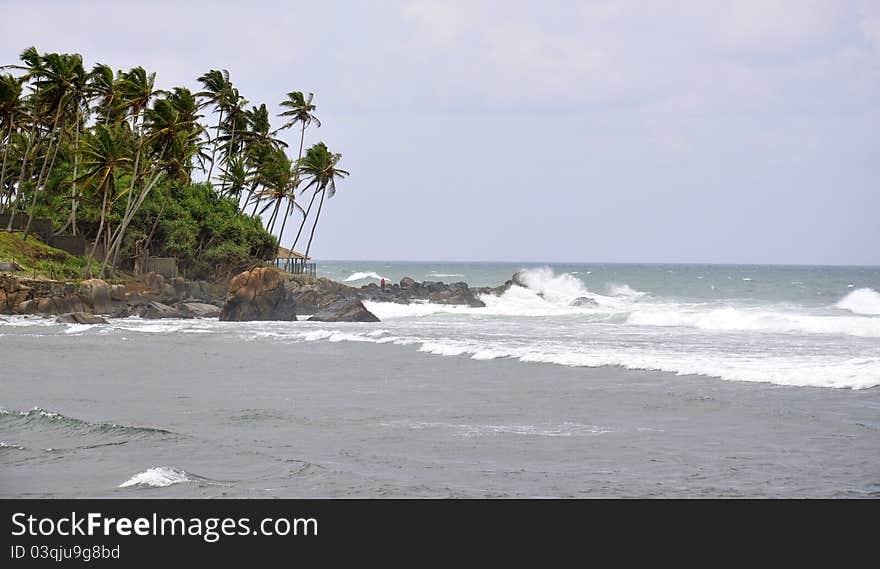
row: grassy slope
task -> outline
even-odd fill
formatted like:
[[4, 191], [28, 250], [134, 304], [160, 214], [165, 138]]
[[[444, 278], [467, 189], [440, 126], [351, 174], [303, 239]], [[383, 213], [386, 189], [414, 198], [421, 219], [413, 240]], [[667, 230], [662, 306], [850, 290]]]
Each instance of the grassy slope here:
[[23, 268], [18, 274], [24, 276], [33, 277], [36, 269], [37, 278], [51, 278], [63, 280], [81, 278], [86, 262], [85, 258], [74, 256], [58, 249], [52, 248], [33, 236], [28, 236], [27, 241], [22, 241], [20, 233], [9, 233], [5, 231], [0, 231], [0, 261], [14, 261]]

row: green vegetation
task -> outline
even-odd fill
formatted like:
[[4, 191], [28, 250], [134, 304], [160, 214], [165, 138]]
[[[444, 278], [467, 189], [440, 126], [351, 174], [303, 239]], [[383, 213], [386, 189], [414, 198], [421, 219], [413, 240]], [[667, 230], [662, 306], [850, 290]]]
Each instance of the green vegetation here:
[[[64, 275], [113, 276], [117, 269], [139, 270], [146, 255], [178, 257], [179, 266], [192, 278], [222, 277], [261, 260], [274, 257], [290, 216], [302, 216], [291, 250], [297, 246], [317, 201], [305, 253], [310, 251], [325, 198], [334, 196], [337, 180], [349, 174], [337, 167], [342, 155], [331, 153], [322, 142], [304, 149], [306, 128], [319, 125], [312, 96], [293, 90], [281, 103], [284, 125], [273, 130], [266, 104], [249, 107], [225, 71], [212, 70], [198, 78], [204, 90], [194, 93], [185, 87], [157, 90], [155, 74], [137, 66], [123, 73], [100, 63], [87, 71], [79, 54], [40, 53], [31, 46], [20, 55], [20, 64], [3, 66], [13, 73], [0, 73], [0, 213], [11, 214], [6, 230], [11, 232], [15, 220], [27, 220], [22, 234], [3, 234], [11, 258], [16, 251], [9, 237], [16, 235], [19, 254], [34, 241], [29, 235], [33, 218], [51, 218], [57, 232], [83, 236], [91, 242], [88, 258], [80, 263], [61, 259]], [[296, 157], [287, 154], [287, 144], [276, 136], [281, 130], [295, 127], [300, 130]], [[308, 196], [307, 209], [298, 202]], [[268, 215], [265, 228], [261, 215]]]
[[77, 257], [60, 250], [48, 246], [33, 236], [29, 236], [23, 241], [19, 234], [0, 231], [0, 261], [14, 261], [24, 277], [36, 275], [43, 278], [66, 279], [77, 279], [83, 274], [86, 262], [83, 258]]

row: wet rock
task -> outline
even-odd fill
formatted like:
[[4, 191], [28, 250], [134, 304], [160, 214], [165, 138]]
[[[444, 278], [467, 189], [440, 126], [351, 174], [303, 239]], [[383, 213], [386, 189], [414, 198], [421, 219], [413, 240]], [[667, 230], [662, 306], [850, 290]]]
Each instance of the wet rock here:
[[380, 322], [379, 318], [365, 308], [362, 302], [355, 298], [348, 298], [336, 301], [309, 318], [308, 321], [331, 322]]
[[569, 306], [574, 307], [597, 307], [598, 303], [593, 299], [589, 297], [579, 297], [572, 300], [569, 304]]
[[57, 323], [78, 324], [108, 324], [108, 321], [99, 316], [84, 312], [74, 312], [70, 313], [66, 313], [59, 316], [56, 320]]
[[218, 307], [211, 304], [196, 302], [182, 302], [174, 305], [174, 308], [194, 318], [215, 318], [219, 317], [222, 310]]
[[107, 282], [101, 279], [88, 279], [81, 282], [78, 292], [82, 302], [90, 306], [93, 313], [108, 313], [112, 312], [113, 306], [111, 295], [111, 287]]
[[182, 318], [192, 318], [192, 316], [178, 309], [156, 301], [153, 301], [146, 304], [138, 306], [135, 313], [142, 318], [147, 319]]
[[419, 284], [419, 283], [410, 277], [405, 277], [400, 281], [399, 285], [401, 289], [405, 289], [412, 288]]

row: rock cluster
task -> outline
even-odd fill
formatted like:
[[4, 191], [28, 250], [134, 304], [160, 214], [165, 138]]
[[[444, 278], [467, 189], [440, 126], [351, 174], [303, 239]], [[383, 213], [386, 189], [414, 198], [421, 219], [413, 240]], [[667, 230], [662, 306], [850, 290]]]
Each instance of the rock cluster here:
[[136, 292], [126, 292], [126, 285], [109, 283], [100, 279], [87, 279], [78, 284], [53, 281], [22, 280], [8, 275], [0, 275], [0, 314], [41, 314], [45, 315], [100, 314], [116, 317], [136, 315], [146, 318], [203, 318], [219, 316], [223, 301], [215, 297], [211, 285], [202, 281], [187, 281], [181, 278], [166, 281], [161, 275], [151, 273], [145, 276], [145, 283], [150, 288]]
[[435, 281], [429, 281], [419, 282], [409, 277], [404, 277], [399, 283], [389, 284], [383, 288], [373, 283], [364, 286], [359, 289], [358, 296], [365, 300], [384, 302], [409, 303], [416, 300], [440, 304], [463, 305], [471, 307], [482, 307], [486, 305], [477, 297], [480, 289], [471, 289], [467, 283], [463, 282], [447, 283]]

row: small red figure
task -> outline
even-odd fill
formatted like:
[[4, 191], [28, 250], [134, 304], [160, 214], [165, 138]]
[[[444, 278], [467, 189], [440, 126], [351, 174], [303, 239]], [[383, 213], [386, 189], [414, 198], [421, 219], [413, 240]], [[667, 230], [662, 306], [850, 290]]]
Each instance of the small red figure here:
[[381, 280], [381, 288], [384, 289], [385, 287], [385, 280], [383, 277]]

